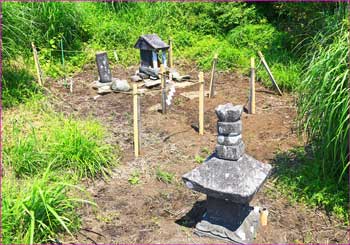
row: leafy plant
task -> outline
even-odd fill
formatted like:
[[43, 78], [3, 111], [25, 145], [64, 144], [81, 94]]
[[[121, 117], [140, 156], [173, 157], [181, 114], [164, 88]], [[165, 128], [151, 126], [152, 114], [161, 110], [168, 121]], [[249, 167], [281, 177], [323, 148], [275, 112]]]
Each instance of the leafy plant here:
[[136, 185], [140, 183], [140, 176], [139, 172], [133, 172], [128, 180], [128, 182], [132, 185]]
[[174, 176], [174, 174], [172, 173], [166, 172], [168, 171], [164, 171], [159, 168], [158, 168], [156, 172], [156, 176], [157, 180], [165, 183], [171, 184], [173, 180]]
[[199, 155], [196, 155], [195, 158], [195, 162], [199, 164], [202, 164], [205, 160], [205, 158]]

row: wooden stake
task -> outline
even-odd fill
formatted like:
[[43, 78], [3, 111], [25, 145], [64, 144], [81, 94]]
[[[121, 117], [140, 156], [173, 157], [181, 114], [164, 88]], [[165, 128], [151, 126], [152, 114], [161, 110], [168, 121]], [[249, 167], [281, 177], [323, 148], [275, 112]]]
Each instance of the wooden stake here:
[[41, 70], [39, 61], [37, 51], [35, 46], [33, 42], [32, 43], [33, 54], [36, 70], [37, 72], [38, 82], [41, 87], [43, 85], [42, 76], [42, 72]]
[[204, 77], [203, 72], [200, 72], [198, 77], [199, 79], [199, 133], [200, 135], [204, 135]]
[[164, 66], [165, 65], [161, 64], [160, 69], [161, 85], [161, 91], [162, 89], [161, 98], [162, 114], [165, 114], [166, 112], [166, 86], [165, 71]]
[[262, 51], [258, 51], [258, 54], [266, 70], [267, 71], [270, 78], [273, 84], [276, 88], [278, 91], [278, 92], [281, 96], [283, 95], [276, 82], [265, 59], [262, 53], [260, 52]]
[[217, 52], [216, 54], [215, 52], [212, 65], [211, 78], [210, 83], [209, 98], [215, 97], [214, 96], [215, 91], [214, 82], [214, 78], [215, 72], [218, 56]]
[[172, 38], [169, 38], [169, 49], [168, 54], [169, 58], [168, 56], [169, 62], [169, 68], [173, 68], [173, 57], [172, 42]]
[[249, 114], [255, 114], [255, 62], [254, 57], [251, 57], [251, 70], [250, 87], [249, 105], [248, 112], [249, 110]]
[[262, 208], [260, 211], [260, 222], [261, 226], [266, 226], [267, 224], [268, 210], [266, 208]]
[[138, 116], [139, 118], [138, 100], [138, 93], [137, 84], [133, 84], [133, 115], [134, 133], [134, 153], [135, 157], [138, 157], [139, 155], [140, 150], [139, 147], [139, 121]]

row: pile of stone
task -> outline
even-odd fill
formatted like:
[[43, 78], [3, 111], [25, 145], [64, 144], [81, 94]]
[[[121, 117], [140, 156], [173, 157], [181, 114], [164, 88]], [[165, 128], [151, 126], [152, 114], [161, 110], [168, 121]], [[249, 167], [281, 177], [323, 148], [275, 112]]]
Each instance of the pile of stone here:
[[263, 184], [270, 172], [272, 166], [260, 162], [245, 153], [245, 149], [241, 134], [242, 132], [242, 123], [240, 119], [243, 110], [243, 106], [234, 106], [230, 104], [221, 105], [216, 108], [216, 113], [218, 117], [217, 129], [218, 133], [217, 145], [214, 153], [200, 166], [186, 174], [182, 177], [187, 187], [193, 190], [207, 194], [207, 209], [202, 219], [196, 226], [195, 233], [201, 236], [208, 236], [217, 238], [236, 243], [252, 243], [259, 225], [259, 208], [249, 206], [250, 201]]

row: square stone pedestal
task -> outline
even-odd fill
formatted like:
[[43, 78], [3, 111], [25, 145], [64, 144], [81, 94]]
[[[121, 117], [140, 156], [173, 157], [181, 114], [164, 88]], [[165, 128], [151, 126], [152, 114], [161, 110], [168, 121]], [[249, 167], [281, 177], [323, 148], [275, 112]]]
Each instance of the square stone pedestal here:
[[200, 236], [207, 236], [222, 239], [230, 242], [243, 244], [250, 243], [254, 240], [256, 232], [259, 226], [259, 208], [255, 208], [251, 207], [247, 204], [240, 204], [208, 196], [207, 201], [207, 211], [204, 215], [202, 220], [196, 226], [195, 233]]

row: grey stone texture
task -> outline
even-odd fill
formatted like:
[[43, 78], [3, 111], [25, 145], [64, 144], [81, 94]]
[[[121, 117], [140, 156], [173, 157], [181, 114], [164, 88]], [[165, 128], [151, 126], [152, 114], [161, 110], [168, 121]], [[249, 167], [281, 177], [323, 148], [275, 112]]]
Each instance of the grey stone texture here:
[[131, 88], [128, 82], [126, 81], [128, 80], [121, 80], [113, 78], [112, 80], [113, 80], [111, 85], [111, 89], [114, 91], [125, 91], [125, 92], [130, 90]]
[[237, 160], [241, 158], [243, 156], [245, 148], [243, 141], [241, 141], [238, 144], [229, 146], [230, 145], [219, 145], [219, 143], [216, 147], [216, 154], [218, 158], [229, 160]]
[[242, 243], [252, 243], [259, 225], [259, 209], [251, 207], [247, 204], [239, 204], [207, 196], [207, 210], [203, 217], [202, 221], [197, 224], [196, 227], [195, 233], [201, 236], [209, 236], [223, 239], [229, 242]]
[[220, 122], [234, 122], [240, 120], [241, 115], [243, 110], [243, 106], [242, 105], [238, 105], [234, 106], [230, 103], [228, 103], [224, 105], [219, 105], [215, 110], [217, 116]]
[[188, 187], [196, 191], [201, 192], [209, 196], [232, 201], [238, 203], [249, 203], [255, 194], [262, 185], [269, 174], [271, 169], [271, 165], [262, 163], [251, 157], [245, 154], [239, 160], [235, 161], [226, 160], [215, 157], [210, 158], [209, 160], [198, 167], [182, 176], [182, 178]]
[[109, 67], [108, 59], [107, 54], [106, 52], [98, 52], [100, 53], [96, 53], [96, 61], [99, 75], [101, 84], [102, 83], [108, 83], [112, 81], [112, 76], [111, 71]]
[[233, 136], [228, 136], [218, 135], [217, 139], [217, 143], [221, 145], [223, 145], [230, 146], [240, 144], [238, 143], [242, 142], [242, 137], [241, 135]]
[[136, 75], [134, 75], [129, 78], [134, 82], [138, 82], [143, 80], [140, 76]]
[[241, 134], [242, 132], [242, 122], [240, 119], [239, 121], [233, 122], [220, 122], [220, 120], [217, 124], [217, 130], [219, 135], [228, 136], [236, 136]]

